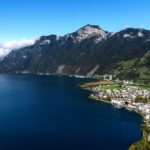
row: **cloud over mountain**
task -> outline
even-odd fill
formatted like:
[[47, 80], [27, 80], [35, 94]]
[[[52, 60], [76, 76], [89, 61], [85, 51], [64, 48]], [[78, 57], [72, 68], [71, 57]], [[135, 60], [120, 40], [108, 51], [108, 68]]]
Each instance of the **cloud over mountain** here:
[[21, 39], [23, 40], [16, 40], [8, 41], [4, 43], [0, 44], [0, 58], [2, 58], [6, 56], [8, 54], [13, 50], [22, 48], [28, 46], [29, 46], [35, 43], [35, 40]]

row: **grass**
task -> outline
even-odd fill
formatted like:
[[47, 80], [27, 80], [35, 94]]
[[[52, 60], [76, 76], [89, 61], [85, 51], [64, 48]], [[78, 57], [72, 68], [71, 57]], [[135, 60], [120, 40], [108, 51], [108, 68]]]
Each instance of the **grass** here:
[[133, 86], [137, 86], [141, 88], [141, 89], [145, 89], [150, 90], [150, 84], [145, 84], [141, 82], [139, 82]]
[[108, 89], [112, 90], [116, 89], [117, 90], [121, 90], [121, 85], [119, 84], [108, 81], [99, 81], [97, 82], [91, 82], [82, 84], [82, 87], [95, 87], [100, 86], [104, 89]]
[[102, 86], [103, 89], [108, 89], [112, 90], [116, 89], [117, 90], [121, 90], [121, 86], [118, 84], [111, 84], [113, 85], [106, 86]]
[[129, 150], [150, 150], [150, 143], [149, 143], [145, 140], [144, 139], [135, 143], [130, 146]]

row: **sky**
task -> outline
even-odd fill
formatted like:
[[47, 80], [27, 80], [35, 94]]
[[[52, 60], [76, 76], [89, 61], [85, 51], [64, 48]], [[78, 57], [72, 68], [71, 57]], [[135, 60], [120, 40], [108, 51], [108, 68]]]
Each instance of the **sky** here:
[[74, 31], [83, 26], [87, 24], [98, 25], [104, 29], [109, 31], [113, 31], [113, 32], [121, 30], [128, 27], [138, 27], [143, 28], [150, 29], [150, 0], [0, 0], [0, 45], [0, 52], [6, 42], [16, 41], [29, 40], [29, 44], [33, 39], [35, 39], [42, 35], [47, 35], [52, 34], [63, 35]]

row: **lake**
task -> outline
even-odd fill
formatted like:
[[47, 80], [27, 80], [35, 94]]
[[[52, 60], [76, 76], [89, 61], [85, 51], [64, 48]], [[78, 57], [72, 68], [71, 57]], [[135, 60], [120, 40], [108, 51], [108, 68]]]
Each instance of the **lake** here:
[[77, 84], [91, 80], [89, 79], [84, 79], [64, 77], [54, 76], [21, 75], [5, 74], [1, 74], [0, 77], [0, 149], [3, 150], [125, 150], [134, 142], [141, 138], [140, 123], [141, 125], [142, 118], [134, 112], [130, 112], [124, 109], [117, 109], [108, 104], [91, 100], [87, 97], [91, 94], [87, 91], [80, 88]]

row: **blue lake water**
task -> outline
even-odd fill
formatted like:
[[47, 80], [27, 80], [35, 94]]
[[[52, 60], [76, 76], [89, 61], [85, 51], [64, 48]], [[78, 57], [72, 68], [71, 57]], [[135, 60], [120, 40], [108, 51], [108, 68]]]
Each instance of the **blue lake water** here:
[[141, 125], [142, 118], [134, 112], [130, 112], [124, 109], [118, 109], [111, 106], [111, 105], [100, 102], [93, 101], [88, 98], [89, 92], [82, 89], [76, 85], [82, 82], [88, 81], [88, 79], [81, 79], [64, 77], [50, 76], [22, 75], [10, 75], [2, 74], [0, 77], [0, 150], [125, 150], [134, 142], [141, 138], [140, 123]]

